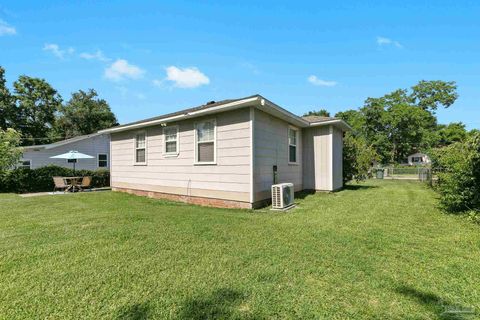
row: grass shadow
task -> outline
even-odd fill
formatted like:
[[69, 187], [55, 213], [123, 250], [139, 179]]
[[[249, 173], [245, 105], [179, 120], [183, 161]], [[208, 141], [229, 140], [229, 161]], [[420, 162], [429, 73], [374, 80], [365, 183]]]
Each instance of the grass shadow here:
[[351, 184], [347, 184], [340, 190], [354, 190], [352, 191], [359, 190], [365, 190], [378, 188], [378, 186], [372, 185], [367, 185]]
[[128, 305], [123, 307], [119, 309], [117, 317], [117, 319], [122, 320], [139, 320], [148, 319], [150, 311], [150, 306], [146, 303], [136, 303], [138, 304]]
[[402, 285], [396, 288], [396, 292], [413, 299], [417, 302], [425, 307], [433, 313], [437, 314], [437, 319], [447, 320], [448, 319], [452, 320], [455, 319], [473, 319], [477, 314], [473, 308], [464, 306], [451, 302], [436, 295], [432, 293], [422, 291], [414, 288], [410, 286]]
[[[240, 304], [245, 297], [245, 295], [238, 291], [227, 288], [223, 288], [215, 291], [206, 297], [192, 298], [186, 300], [178, 315], [178, 319], [200, 320], [207, 319], [230, 319], [239, 317], [234, 315]], [[242, 317], [243, 319], [252, 317]]]

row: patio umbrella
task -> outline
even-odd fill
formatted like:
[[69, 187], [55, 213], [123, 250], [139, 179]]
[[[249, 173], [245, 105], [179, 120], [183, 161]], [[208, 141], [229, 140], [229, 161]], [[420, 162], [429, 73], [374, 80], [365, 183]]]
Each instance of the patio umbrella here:
[[73, 161], [73, 170], [75, 173], [75, 166], [77, 158], [78, 159], [90, 159], [95, 157], [81, 153], [77, 151], [72, 150], [66, 153], [50, 157], [50, 158], [65, 159], [70, 160], [75, 160], [75, 161]]

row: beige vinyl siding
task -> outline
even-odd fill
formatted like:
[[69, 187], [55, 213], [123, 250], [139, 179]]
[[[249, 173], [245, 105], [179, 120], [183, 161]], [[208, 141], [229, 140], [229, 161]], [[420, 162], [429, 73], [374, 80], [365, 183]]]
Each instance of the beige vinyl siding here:
[[339, 189], [343, 186], [343, 131], [333, 126], [320, 126], [305, 129], [303, 138], [304, 144], [304, 169], [303, 176], [305, 189], [312, 189], [322, 191], [331, 191]]
[[332, 159], [333, 157], [332, 165], [333, 163], [332, 172], [332, 187], [334, 191], [343, 187], [343, 132], [334, 126], [332, 134]]
[[[136, 130], [117, 133], [112, 134], [111, 148], [112, 152], [112, 187], [129, 188], [147, 191], [153, 191], [184, 195], [209, 197], [230, 200], [249, 202], [250, 188], [250, 121], [249, 107], [237, 110], [221, 113], [203, 118], [198, 118], [181, 121], [171, 124], [179, 126], [178, 138], [179, 144], [178, 156], [165, 155], [163, 131], [161, 126], [153, 126], [144, 129], [147, 135], [147, 165], [134, 165], [134, 137]], [[216, 121], [216, 165], [195, 164], [195, 148], [194, 123], [214, 118]]]
[[[22, 159], [26, 159], [31, 160], [32, 168], [33, 169], [49, 165], [55, 165], [73, 169], [73, 164], [68, 162], [64, 159], [52, 159], [49, 157], [69, 152], [69, 151], [74, 150], [95, 157], [92, 159], [79, 159], [74, 167], [79, 170], [83, 169], [90, 170], [95, 170], [100, 169], [98, 166], [98, 160], [97, 155], [100, 153], [107, 154], [108, 164], [110, 166], [109, 138], [109, 134], [102, 134], [74, 142], [50, 149], [40, 149], [37, 151], [27, 151], [22, 154]], [[104, 168], [101, 169], [108, 169], [108, 167]]]
[[255, 165], [254, 170], [254, 201], [260, 201], [271, 197], [271, 186], [273, 183], [273, 166], [277, 164], [278, 170], [279, 183], [288, 182], [293, 183], [296, 191], [302, 190], [302, 132], [301, 128], [297, 128], [297, 164], [288, 164], [288, 135], [289, 123], [258, 110], [254, 110], [254, 161]]

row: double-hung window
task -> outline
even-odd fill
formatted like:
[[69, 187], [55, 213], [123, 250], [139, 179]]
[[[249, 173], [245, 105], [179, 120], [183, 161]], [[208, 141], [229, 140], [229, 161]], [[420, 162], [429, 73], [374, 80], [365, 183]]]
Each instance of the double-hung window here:
[[144, 132], [140, 132], [135, 135], [135, 164], [146, 164], [146, 146], [147, 148], [146, 139], [146, 133]]
[[196, 123], [195, 128], [195, 158], [197, 164], [216, 164], [216, 123], [214, 119], [203, 121], [203, 122]]
[[289, 163], [297, 163], [297, 147], [298, 131], [292, 128], [288, 128], [288, 150], [289, 154], [288, 155]]
[[108, 155], [106, 154], [98, 154], [98, 167], [100, 168], [104, 168], [108, 167]]
[[167, 155], [178, 155], [179, 151], [178, 126], [169, 126], [163, 128], [164, 140], [164, 154]]

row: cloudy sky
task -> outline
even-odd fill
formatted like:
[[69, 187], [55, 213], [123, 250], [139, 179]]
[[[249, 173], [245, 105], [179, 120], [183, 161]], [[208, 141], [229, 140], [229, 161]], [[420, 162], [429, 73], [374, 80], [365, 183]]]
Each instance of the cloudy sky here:
[[227, 4], [223, 1], [119, 2], [89, 2], [73, 4], [59, 1], [3, 1], [0, 5], [0, 63], [7, 71], [9, 85], [21, 74], [45, 78], [67, 99], [71, 92], [81, 89], [94, 88], [108, 101], [122, 123], [170, 112], [209, 101], [246, 96], [258, 93], [299, 115], [311, 109], [327, 108], [331, 113], [361, 106], [366, 98], [380, 96], [398, 88], [408, 88], [423, 79], [457, 81], [460, 97], [453, 107], [438, 112], [440, 122], [462, 121], [470, 128], [480, 128], [480, 1], [415, 1], [342, 1], [283, 2], [279, 1], [238, 1]]

